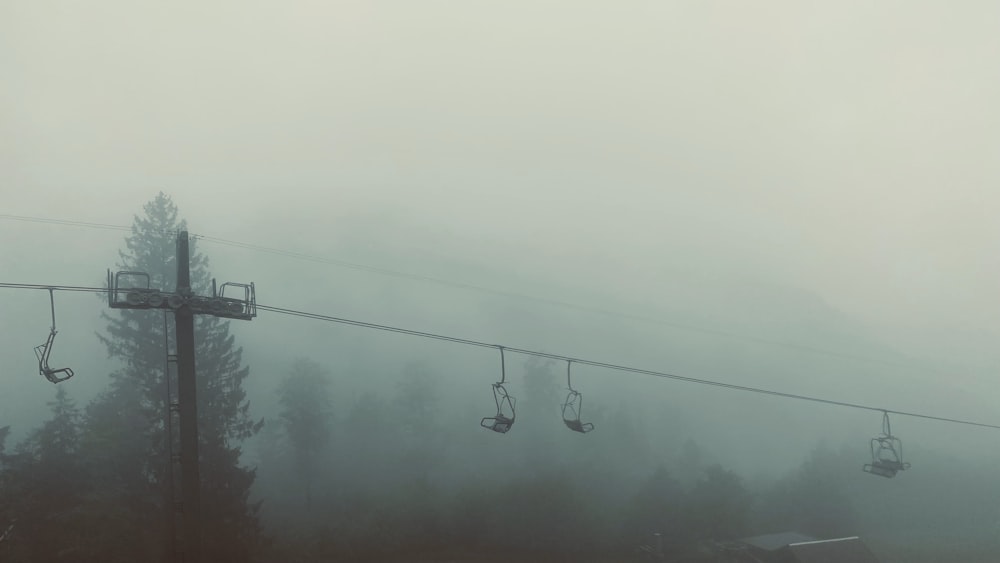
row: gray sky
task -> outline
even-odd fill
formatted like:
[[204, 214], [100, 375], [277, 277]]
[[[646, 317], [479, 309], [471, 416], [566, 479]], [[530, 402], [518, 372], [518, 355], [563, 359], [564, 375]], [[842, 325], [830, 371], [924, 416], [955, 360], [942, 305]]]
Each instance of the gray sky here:
[[[755, 334], [755, 327], [815, 307], [838, 312], [899, 353], [956, 367], [937, 383], [994, 392], [998, 322], [1000, 174], [1000, 67], [999, 6], [993, 2], [474, 2], [61, 2], [8, 0], [0, 4], [0, 213], [125, 225], [159, 189], [173, 196], [194, 232], [297, 251], [638, 313], [679, 308], [702, 311], [706, 327]], [[0, 220], [2, 280], [35, 283], [98, 283], [121, 241], [121, 233], [43, 226]], [[282, 267], [318, 284], [363, 275], [205, 245], [225, 279], [257, 281], [267, 303], [366, 314], [365, 304], [288, 293]], [[450, 291], [413, 284], [392, 294], [401, 319], [501, 336], [479, 328], [476, 305], [458, 298], [437, 318], [414, 302], [449, 299]]]

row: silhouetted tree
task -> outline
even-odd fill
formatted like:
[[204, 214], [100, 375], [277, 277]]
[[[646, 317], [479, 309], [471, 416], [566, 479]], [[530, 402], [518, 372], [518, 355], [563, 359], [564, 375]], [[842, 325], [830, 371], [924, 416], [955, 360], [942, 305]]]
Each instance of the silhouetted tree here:
[[329, 392], [330, 378], [327, 370], [315, 362], [307, 359], [300, 359], [294, 362], [290, 371], [278, 386], [279, 401], [281, 408], [279, 415], [279, 422], [291, 447], [297, 474], [303, 486], [306, 507], [310, 509], [312, 502], [312, 486], [320, 457], [330, 444], [332, 429], [332, 406]]
[[776, 483], [764, 498], [762, 504], [763, 519], [769, 528], [796, 530], [821, 538], [837, 537], [855, 534], [856, 519], [847, 479], [857, 466], [853, 457], [845, 460], [827, 447], [819, 447], [811, 452], [810, 456], [795, 470]]
[[688, 438], [682, 446], [674, 464], [676, 468], [676, 475], [684, 487], [693, 487], [703, 475], [706, 466], [704, 453], [699, 445], [693, 440]]
[[396, 386], [396, 393], [393, 406], [399, 413], [400, 430], [409, 435], [430, 433], [437, 419], [439, 402], [439, 390], [428, 369], [425, 365], [417, 363], [409, 363], [404, 368], [401, 377]]
[[561, 423], [560, 406], [562, 401], [559, 390], [559, 379], [554, 370], [556, 364], [551, 360], [531, 357], [524, 364], [523, 395], [518, 397], [516, 422], [513, 429], [523, 435], [525, 442], [526, 465], [533, 470], [541, 469], [545, 463], [552, 461], [554, 450], [557, 446], [556, 433], [561, 431]]
[[0, 427], [0, 560], [13, 561], [13, 550], [10, 539], [15, 525], [13, 479], [9, 472], [5, 446], [10, 430], [10, 426]]
[[733, 472], [718, 465], [707, 467], [703, 475], [689, 495], [687, 506], [693, 538], [722, 540], [737, 538], [747, 532], [749, 512], [751, 507], [751, 497], [738, 476]]
[[6, 451], [6, 441], [9, 435], [10, 430], [10, 426], [0, 427], [0, 536], [5, 535], [14, 518], [12, 511], [13, 500], [11, 495], [12, 485], [7, 470], [8, 465]]
[[[343, 469], [344, 474], [353, 478], [355, 482], [343, 484], [352, 489], [384, 489], [383, 480], [398, 477], [398, 460], [401, 443], [399, 439], [399, 427], [392, 417], [393, 413], [390, 405], [379, 395], [370, 391], [362, 394], [354, 401], [343, 422], [343, 440], [339, 443], [345, 455], [339, 457], [338, 466]], [[359, 475], [367, 478], [359, 479]]]
[[15, 453], [11, 456], [3, 455], [3, 503], [8, 506], [10, 517], [7, 526], [14, 524], [9, 534], [10, 549], [18, 555], [12, 559], [22, 561], [74, 561], [80, 558], [91, 526], [84, 505], [90, 488], [80, 458], [79, 426], [80, 414], [64, 387], [60, 386], [56, 391], [55, 399], [49, 402], [51, 417], [17, 446]]
[[660, 465], [653, 473], [634, 496], [627, 508], [624, 520], [623, 541], [628, 545], [635, 545], [649, 541], [653, 534], [661, 534], [664, 539], [664, 546], [668, 552], [677, 550], [678, 546], [686, 543], [688, 527], [686, 521], [686, 495], [678, 482], [670, 474], [666, 467]]
[[[165, 328], [164, 317], [155, 311], [117, 310], [103, 313], [108, 325], [100, 340], [106, 345], [109, 356], [123, 361], [123, 366], [113, 374], [110, 386], [88, 410], [88, 442], [100, 446], [100, 456], [117, 463], [105, 485], [135, 506], [137, 519], [149, 518], [149, 508], [164, 503], [164, 471], [169, 459], [164, 436], [165, 391], [163, 373], [165, 357], [164, 328], [172, 334], [172, 318]], [[259, 536], [255, 507], [247, 502], [253, 478], [253, 471], [240, 466], [241, 442], [258, 431], [262, 422], [252, 421], [242, 385], [250, 370], [242, 365], [241, 352], [229, 331], [229, 321], [206, 315], [198, 315], [195, 322], [204, 557], [213, 561], [247, 560]], [[144, 215], [136, 217], [117, 266], [122, 270], [148, 272], [152, 287], [171, 291], [176, 283], [176, 231], [187, 228], [171, 198], [161, 193], [143, 207]], [[207, 295], [211, 287], [207, 258], [197, 251], [197, 238], [191, 241], [191, 281], [194, 292]]]
[[406, 467], [412, 491], [424, 491], [428, 486], [426, 481], [446, 456], [450, 445], [447, 434], [441, 427], [441, 388], [429, 369], [423, 363], [410, 363], [405, 365], [396, 387], [396, 392], [392, 406], [393, 410], [392, 418], [398, 425], [397, 429], [403, 442], [400, 463]]

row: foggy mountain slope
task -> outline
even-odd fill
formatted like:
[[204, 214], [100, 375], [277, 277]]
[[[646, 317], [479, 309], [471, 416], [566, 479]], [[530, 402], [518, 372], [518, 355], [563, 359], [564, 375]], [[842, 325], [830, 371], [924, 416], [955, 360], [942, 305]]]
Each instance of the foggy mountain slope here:
[[[772, 284], [733, 280], [698, 286], [676, 275], [669, 280], [672, 289], [639, 307], [624, 294], [611, 295], [585, 275], [564, 275], [575, 271], [568, 268], [553, 275], [540, 270], [498, 267], [503, 261], [481, 262], [481, 256], [456, 262], [452, 255], [431, 260], [427, 254], [400, 253], [393, 246], [372, 241], [346, 258], [362, 263], [391, 264], [400, 271], [428, 272], [450, 280], [481, 280], [480, 284], [529, 295], [557, 295], [561, 301], [673, 323], [683, 328], [421, 282], [266, 256], [256, 256], [251, 266], [238, 269], [269, 274], [262, 266], [270, 262], [285, 265], [279, 272], [298, 272], [295, 277], [260, 278], [261, 295], [273, 303], [294, 303], [303, 297], [312, 309], [413, 327], [507, 344], [590, 357], [713, 379], [893, 408], [947, 412], [941, 404], [962, 405], [963, 414], [990, 414], [976, 395], [934, 382], [933, 378], [905, 367], [910, 360], [900, 357], [883, 366], [882, 359], [893, 358], [893, 351], [862, 334], [871, 332], [808, 292]], [[627, 400], [653, 389], [673, 408], [685, 409], [685, 401], [673, 397], [697, 397], [711, 409], [731, 413], [733, 419], [773, 417], [761, 430], [779, 429], [787, 424], [784, 407], [769, 409], [772, 400], [712, 390], [686, 389], [687, 383], [651, 382], [623, 374], [592, 373], [594, 388], [613, 390]], [[386, 347], [402, 345], [417, 357], [434, 352], [474, 357], [453, 348], [407, 338], [389, 337], [359, 329], [296, 322], [289, 325], [291, 341], [304, 344], [297, 353], [307, 355], [316, 350], [336, 350], [339, 344], [378, 357]], [[247, 353], [272, 356], [269, 323], [282, 321], [263, 318], [254, 325], [235, 329], [255, 344]], [[206, 246], [226, 271], [238, 267], [230, 261], [246, 253], [235, 248]], [[66, 315], [63, 346], [82, 345], [75, 314]], [[469, 369], [470, 377], [489, 382], [496, 374], [489, 354], [484, 366]], [[71, 296], [60, 298], [59, 308], [70, 311], [85, 304]], [[480, 392], [472, 385], [453, 393], [459, 402]], [[830, 419], [858, 420], [858, 412], [830, 412]], [[695, 409], [693, 426], [718, 419]], [[354, 353], [351, 361], [360, 366], [368, 362], [366, 355]], [[26, 357], [22, 369], [30, 371], [31, 357]], [[73, 348], [59, 348], [72, 359]], [[270, 358], [265, 366], [282, 363]], [[291, 352], [297, 344], [282, 347]]]
[[[494, 305], [500, 313], [508, 306], [507, 322], [515, 323], [518, 316], [545, 318], [567, 319], [564, 327], [554, 326], [544, 334], [558, 342], [562, 333], [590, 327], [598, 334], [600, 325], [621, 326], [639, 333], [659, 334], [716, 342], [719, 350], [757, 348], [778, 358], [784, 353], [815, 361], [855, 362], [851, 369], [897, 371], [912, 367], [910, 379], [923, 379], [936, 373], [933, 367], [918, 359], [910, 360], [861, 321], [833, 308], [815, 293], [773, 283], [737, 278], [700, 285], [695, 268], [688, 276], [659, 276], [645, 283], [623, 274], [622, 283], [643, 283], [640, 294], [653, 295], [637, 302], [630, 292], [611, 291], [612, 287], [594, 282], [608, 273], [599, 271], [600, 264], [591, 264], [588, 270], [562, 257], [552, 264], [560, 266], [551, 274], [534, 264], [544, 260], [537, 256], [527, 263], [523, 254], [493, 250], [488, 257], [472, 255], [460, 262], [453, 257], [435, 257], [435, 252], [399, 252], [389, 244], [369, 245], [364, 250], [344, 248], [357, 262], [400, 265], [396, 269], [458, 282], [528, 296], [541, 297], [539, 301], [492, 295], [467, 289], [442, 287], [426, 282], [373, 277], [377, 287], [388, 288], [373, 301], [388, 297], [401, 313], [416, 307], [426, 314], [419, 319], [433, 323], [436, 315], [480, 298]], [[467, 315], [461, 327], [476, 334], [484, 324], [476, 316], [482, 310], [471, 306], [455, 316]], [[329, 281], [338, 291], [346, 280], [334, 275]], [[422, 310], [419, 303], [449, 304]], [[526, 339], [520, 338], [519, 346], [532, 347]], [[553, 347], [543, 339], [536, 339], [542, 347]], [[349, 272], [346, 276], [357, 279], [358, 275]], [[580, 305], [579, 309], [559, 303]]]
[[[354, 285], [350, 281], [363, 275], [351, 273], [336, 277], [334, 293], [315, 292], [310, 300], [317, 311], [328, 311], [350, 293], [361, 315], [391, 324], [452, 335], [471, 335], [482, 340], [666, 370], [693, 376], [891, 408], [913, 408], [912, 396], [945, 397], [972, 410], [974, 397], [949, 392], [919, 370], [907, 369], [911, 359], [895, 355], [892, 349], [865, 335], [866, 329], [810, 293], [773, 286], [733, 286], [718, 299], [703, 298], [706, 314], [697, 314], [695, 300], [686, 301], [679, 312], [643, 309], [641, 315], [693, 327], [710, 327], [721, 318], [733, 320], [720, 334], [676, 328], [505, 297], [376, 276], [374, 284]], [[689, 433], [703, 433], [717, 427], [719, 436], [711, 441], [721, 453], [746, 447], [776, 448], [780, 464], [797, 457], [825, 436], [864, 443], [878, 428], [877, 416], [833, 407], [818, 407], [824, 421], [855, 421], [830, 435], [826, 429], [792, 439], [789, 429], [814, 418], [818, 408], [778, 399], [691, 387], [687, 383], [648, 380], [642, 377], [590, 369], [577, 377], [587, 379], [591, 406], [614, 405], [619, 400], [651, 410], [679, 410]], [[456, 405], [483, 401], [485, 385], [496, 377], [495, 353], [468, 351], [456, 346], [316, 323], [304, 328], [301, 351], [349, 349], [347, 365], [390, 364], [379, 358], [402, 343], [413, 357], [427, 357], [434, 369], [444, 369], [458, 377], [444, 391]], [[544, 295], [546, 290], [563, 297], [580, 291], [578, 279], [531, 280], [530, 272], [521, 277], [523, 285], [502, 285], [514, 291]], [[426, 271], [464, 272], [467, 264], [419, 262]], [[495, 283], [504, 273], [485, 263], [482, 278]], [[629, 302], [608, 300], [599, 308], [615, 311], [628, 311]], [[734, 424], [751, 435], [775, 435], [773, 440], [730, 435]], [[461, 357], [458, 371], [439, 355]], [[816, 351], [773, 343], [827, 346]], [[377, 383], [347, 383], [349, 388], [366, 389]], [[735, 337], [730, 326], [743, 327], [746, 338]], [[939, 402], [919, 404], [938, 413]], [[390, 259], [376, 260], [377, 252], [366, 261], [397, 263]], [[706, 406], [690, 408], [694, 402], [683, 397], [695, 398]], [[345, 359], [338, 353], [335, 362], [342, 365]], [[340, 296], [332, 303], [326, 297]]]
[[[259, 304], [476, 340], [480, 347], [270, 312], [215, 333], [251, 371], [211, 380], [223, 350], [203, 351], [206, 420], [235, 414], [242, 433], [205, 433], [205, 499], [247, 519], [212, 560], [236, 563], [283, 561], [636, 560], [659, 532], [669, 560], [718, 560], [717, 541], [790, 530], [820, 537], [861, 535], [885, 563], [997, 560], [996, 430], [893, 414], [890, 422], [912, 466], [889, 480], [861, 472], [883, 414], [573, 363], [573, 384], [593, 433], [574, 433], [562, 419], [567, 364], [506, 352], [506, 388], [517, 401], [517, 421], [503, 436], [480, 426], [494, 413], [502, 345], [825, 399], [997, 424], [1000, 312], [998, 116], [1000, 5], [989, 3], [674, 3], [430, 2], [139, 3], [107, 0], [99, 5], [10, 0], [0, 13], [0, 282], [101, 285], [141, 204], [162, 192], [174, 199], [218, 281], [254, 281]], [[94, 333], [122, 315], [97, 295], [55, 293], [58, 330], [52, 365], [73, 367], [77, 376], [55, 387], [39, 375], [34, 353], [50, 326], [46, 291], [0, 290], [0, 428], [11, 427], [0, 454], [0, 561], [167, 561], [161, 400], [158, 390], [133, 394], [135, 380], [155, 382], [161, 370], [156, 338], [146, 343], [147, 355], [110, 357]], [[234, 392], [232, 403], [207, 398], [218, 390]]]

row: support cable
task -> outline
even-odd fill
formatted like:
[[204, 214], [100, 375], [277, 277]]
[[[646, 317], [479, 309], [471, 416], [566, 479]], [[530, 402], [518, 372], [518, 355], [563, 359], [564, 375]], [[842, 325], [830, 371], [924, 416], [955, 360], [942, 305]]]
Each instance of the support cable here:
[[[290, 316], [310, 319], [442, 341], [474, 347], [489, 348], [530, 356], [568, 362], [622, 372], [632, 373], [732, 390], [856, 409], [887, 413], [935, 421], [995, 429], [1000, 429], [1000, 425], [891, 409], [869, 405], [821, 398], [817, 397], [685, 376], [668, 372], [634, 367], [570, 356], [514, 347], [405, 328], [273, 306], [256, 304], [257, 310]], [[95, 292], [105, 293], [107, 288], [76, 286], [60, 286], [4, 283], [0, 282], [0, 288]]]
[[645, 369], [569, 356], [513, 347], [432, 333], [314, 313], [258, 304], [256, 309], [281, 314], [385, 331], [479, 347], [499, 349], [524, 355], [569, 362], [616, 371], [632, 373], [740, 391], [870, 411], [886, 412], [898, 415], [987, 428], [1000, 429], [1000, 425], [989, 424], [946, 417], [942, 417], [913, 412], [896, 410], [850, 402], [839, 401], [810, 396], [684, 376], [667, 372]]
[[[669, 327], [674, 329], [792, 349], [802, 352], [864, 362], [900, 367], [912, 370], [933, 373], [937, 371], [883, 358], [865, 356], [820, 348], [799, 343], [776, 340], [683, 323], [667, 321], [663, 319], [645, 315], [611, 310], [594, 306], [510, 291], [458, 281], [313, 255], [218, 237], [191, 233], [192, 238], [211, 243], [310, 262], [324, 264], [391, 277], [432, 284], [527, 301], [604, 316]], [[37, 223], [131, 232], [134, 228], [130, 226], [4, 214], [0, 214], [0, 219]], [[173, 236], [177, 234], [177, 230], [146, 229], [151, 232], [157, 232]]]

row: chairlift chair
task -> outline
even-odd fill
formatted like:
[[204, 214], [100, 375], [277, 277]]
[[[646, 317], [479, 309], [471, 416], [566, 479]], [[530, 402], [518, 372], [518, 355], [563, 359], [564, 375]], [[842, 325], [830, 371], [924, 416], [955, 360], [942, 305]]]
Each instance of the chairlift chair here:
[[[150, 277], [148, 273], [135, 271], [119, 271], [112, 275], [110, 268], [107, 273], [108, 279], [108, 298], [109, 306], [113, 308], [147, 308], [151, 305], [158, 306], [162, 301], [163, 297], [158, 290], [150, 288]], [[125, 287], [123, 283], [123, 278], [127, 281], [131, 281], [132, 285]], [[143, 285], [135, 285], [136, 280]]]
[[500, 347], [501, 359], [501, 380], [493, 384], [492, 388], [496, 406], [497, 412], [495, 416], [482, 418], [481, 422], [481, 426], [498, 433], [505, 434], [510, 430], [515, 420], [515, 407], [516, 399], [510, 396], [505, 387], [505, 364], [503, 347]]
[[[248, 320], [256, 316], [255, 287], [253, 283], [245, 284], [230, 282], [226, 282], [221, 285], [216, 295], [215, 288], [215, 280], [213, 280], [213, 294], [212, 311], [217, 316]], [[225, 295], [227, 287], [231, 290], [229, 296]], [[234, 293], [237, 297], [233, 297]]]
[[562, 416], [564, 424], [570, 429], [576, 432], [583, 433], [588, 433], [594, 429], [593, 423], [582, 423], [580, 419], [582, 412], [582, 394], [573, 389], [571, 382], [571, 361], [567, 361], [567, 384], [569, 392], [564, 403], [562, 405]]
[[53, 289], [49, 288], [52, 323], [48, 337], [45, 343], [35, 347], [34, 351], [39, 363], [39, 374], [44, 376], [47, 380], [53, 383], [59, 383], [67, 380], [74, 375], [73, 369], [68, 368], [52, 369], [48, 363], [55, 337], [57, 333], [56, 327]]
[[863, 471], [882, 477], [892, 478], [900, 471], [910, 468], [910, 463], [903, 461], [903, 453], [901, 440], [892, 435], [888, 412], [884, 412], [882, 434], [871, 439], [870, 446], [872, 458], [872, 463], [863, 465]]

